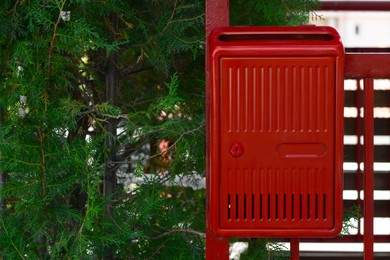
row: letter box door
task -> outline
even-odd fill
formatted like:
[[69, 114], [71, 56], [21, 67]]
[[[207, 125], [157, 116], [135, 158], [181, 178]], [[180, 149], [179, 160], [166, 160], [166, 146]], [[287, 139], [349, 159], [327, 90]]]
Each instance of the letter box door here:
[[[212, 90], [212, 109], [219, 119], [213, 126], [211, 140], [219, 144], [211, 149], [211, 153], [218, 153], [218, 160], [211, 175], [212, 187], [219, 187], [212, 200], [212, 210], [218, 209], [211, 221], [216, 233], [229, 236], [323, 236], [336, 235], [341, 227], [342, 157], [342, 79], [342, 74], [336, 71], [342, 69], [341, 58], [342, 52], [337, 55], [331, 52], [319, 55], [294, 55], [294, 45], [286, 52], [282, 51], [274, 52], [272, 56], [263, 55], [261, 51], [254, 55], [238, 52], [220, 51], [220, 55], [216, 55], [214, 81], [216, 89]], [[262, 46], [256, 47], [261, 50]]]

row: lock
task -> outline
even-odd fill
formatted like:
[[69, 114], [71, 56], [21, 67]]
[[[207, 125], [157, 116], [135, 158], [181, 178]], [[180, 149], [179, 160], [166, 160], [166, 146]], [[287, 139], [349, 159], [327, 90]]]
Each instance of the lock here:
[[233, 157], [237, 157], [236, 158], [241, 156], [244, 152], [244, 148], [242, 144], [238, 143], [235, 143], [231, 145], [230, 152]]

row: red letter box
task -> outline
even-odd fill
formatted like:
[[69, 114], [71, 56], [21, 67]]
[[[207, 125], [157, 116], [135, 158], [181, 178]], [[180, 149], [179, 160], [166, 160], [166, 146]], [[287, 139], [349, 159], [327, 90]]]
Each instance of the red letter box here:
[[210, 37], [210, 70], [209, 125], [210, 227], [216, 235], [230, 237], [316, 237], [335, 236], [340, 232], [342, 224], [343, 156], [343, 66], [344, 50], [338, 33], [331, 27], [300, 26], [296, 27], [228, 27], [215, 30]]

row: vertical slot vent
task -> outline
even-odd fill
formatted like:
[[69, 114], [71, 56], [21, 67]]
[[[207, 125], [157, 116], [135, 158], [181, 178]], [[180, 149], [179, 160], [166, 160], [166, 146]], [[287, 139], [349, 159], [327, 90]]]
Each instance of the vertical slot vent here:
[[252, 220], [255, 220], [255, 196], [256, 195], [252, 194], [251, 206]]
[[303, 209], [303, 204], [302, 206], [303, 201], [302, 194], [300, 194], [299, 197], [299, 219], [302, 220], [303, 218], [303, 211], [302, 213]]
[[279, 211], [278, 213], [279, 209], [278, 205], [279, 207], [278, 202], [278, 194], [276, 194], [275, 197], [275, 219], [279, 219], [279, 213], [278, 215]]
[[244, 210], [243, 215], [243, 219], [246, 220], [247, 218], [247, 209], [246, 205], [247, 207], [247, 202], [246, 197], [247, 199], [246, 193], [243, 197], [243, 212]]
[[327, 220], [327, 195], [325, 194], [281, 194], [275, 194], [269, 193], [265, 194], [241, 194], [237, 193], [233, 195], [230, 192], [227, 196], [227, 220], [245, 221], [249, 220], [256, 221], [262, 221], [266, 220], [271, 221], [276, 221], [280, 220], [287, 221], [293, 221], [298, 220], [302, 221], [323, 220]]
[[326, 194], [324, 194], [323, 197], [323, 218], [324, 220], [327, 219], [326, 216], [327, 215], [326, 210], [327, 210], [326, 207]]
[[318, 199], [318, 194], [316, 194], [315, 197], [315, 219], [318, 220], [318, 205], [319, 207], [318, 202], [319, 202]]
[[260, 210], [259, 214], [260, 220], [263, 220], [263, 197], [261, 193], [259, 197], [260, 205]]
[[271, 198], [270, 194], [268, 194], [267, 199], [267, 214], [268, 220], [271, 220]]
[[237, 221], [239, 218], [239, 196], [240, 195], [236, 194], [236, 208], [235, 217]]
[[291, 197], [291, 219], [294, 220], [295, 218], [294, 212], [295, 214], [294, 209], [294, 194], [292, 194]]
[[231, 198], [229, 193], [228, 196], [228, 213], [227, 211], [228, 220], [231, 220]]
[[287, 218], [287, 196], [285, 193], [283, 196], [283, 219], [286, 220]]

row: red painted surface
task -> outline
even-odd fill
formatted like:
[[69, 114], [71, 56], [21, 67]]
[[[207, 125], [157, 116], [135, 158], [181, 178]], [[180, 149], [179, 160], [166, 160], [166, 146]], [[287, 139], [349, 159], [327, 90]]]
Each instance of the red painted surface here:
[[335, 11], [390, 11], [390, 2], [382, 1], [327, 1], [325, 2], [320, 2], [320, 10]]
[[[357, 87], [356, 94], [356, 102], [357, 114], [356, 127], [355, 132], [356, 136], [364, 136], [363, 127], [363, 112], [361, 108], [363, 107], [363, 98], [364, 94], [360, 80], [356, 80]], [[357, 167], [356, 176], [356, 190], [358, 193], [358, 197], [356, 202], [358, 206], [362, 209], [364, 204], [363, 203], [362, 195], [363, 185], [363, 172], [361, 167]], [[356, 161], [357, 165], [361, 165], [363, 161], [362, 154], [363, 156], [363, 146], [361, 138], [357, 138], [356, 153]], [[361, 221], [358, 221], [357, 226], [358, 230], [361, 230]], [[361, 240], [363, 235], [358, 232], [357, 236], [359, 236]], [[348, 66], [346, 61], [346, 68], [348, 68], [352, 65], [348, 64]], [[352, 74], [357, 74], [357, 72], [352, 71]], [[346, 60], [349, 56], [351, 55], [346, 55]]]
[[390, 70], [384, 68], [390, 68], [390, 52], [384, 53], [369, 53], [365, 52], [363, 53], [350, 53], [346, 55], [345, 62], [345, 78], [363, 78], [368, 76], [374, 78], [390, 78]]
[[373, 169], [374, 161], [374, 146], [373, 142], [374, 132], [374, 115], [373, 111], [374, 105], [374, 90], [373, 86], [374, 84], [372, 78], [364, 78], [364, 92], [365, 96], [364, 113], [365, 122], [364, 131], [364, 148], [365, 146], [364, 155], [364, 184], [365, 182], [364, 189], [364, 259], [369, 260], [374, 259], [373, 247], [374, 239], [373, 229], [374, 211], [374, 199], [373, 195], [374, 187], [374, 173]]
[[206, 259], [209, 260], [228, 260], [229, 258], [229, 242], [228, 238], [215, 236], [211, 231], [207, 231], [206, 236]]
[[299, 239], [295, 238], [293, 239], [291, 239], [290, 244], [290, 249], [291, 255], [290, 259], [293, 260], [299, 260]]
[[[210, 191], [210, 227], [218, 236], [237, 237], [309, 237], [336, 236], [340, 231], [342, 222], [343, 154], [343, 65], [344, 50], [337, 32], [329, 27], [300, 26], [296, 27], [228, 27], [215, 29], [210, 37], [210, 129]], [[232, 154], [232, 147], [237, 147]]]

